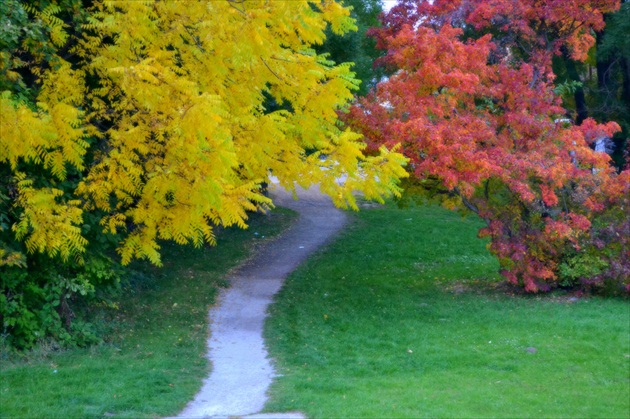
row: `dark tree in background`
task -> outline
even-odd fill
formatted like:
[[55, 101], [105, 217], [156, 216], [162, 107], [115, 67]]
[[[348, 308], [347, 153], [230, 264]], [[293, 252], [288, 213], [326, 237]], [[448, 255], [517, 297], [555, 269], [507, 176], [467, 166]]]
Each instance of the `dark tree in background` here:
[[630, 1], [626, 0], [617, 13], [606, 16], [607, 27], [598, 35], [597, 56], [597, 89], [593, 106], [594, 110], [593, 116], [601, 121], [614, 120], [621, 125], [623, 132], [616, 137], [615, 161], [622, 166], [622, 150], [627, 149], [630, 132]]
[[625, 1], [617, 12], [604, 15], [606, 26], [601, 30], [596, 32], [596, 44], [590, 51], [588, 59], [583, 62], [573, 60], [565, 53], [554, 59], [554, 71], [558, 77], [556, 81], [558, 85], [564, 84], [572, 87], [564, 91], [563, 99], [565, 107], [572, 111], [572, 118], [576, 124], [580, 125], [585, 118], [591, 117], [600, 122], [616, 121], [622, 127], [622, 131], [615, 135], [612, 153], [616, 165], [620, 168], [627, 164], [623, 156], [628, 144], [627, 140], [630, 132], [630, 1]]
[[362, 96], [366, 94], [384, 74], [382, 68], [374, 69], [374, 61], [384, 53], [375, 48], [375, 39], [365, 35], [369, 28], [380, 26], [379, 15], [383, 12], [381, 0], [343, 0], [342, 4], [353, 8], [351, 15], [355, 19], [358, 30], [341, 35], [337, 35], [328, 29], [325, 43], [320, 47], [318, 52], [326, 52], [330, 54], [330, 59], [337, 63], [351, 62], [355, 64], [353, 68], [357, 78], [362, 81], [358, 94]]

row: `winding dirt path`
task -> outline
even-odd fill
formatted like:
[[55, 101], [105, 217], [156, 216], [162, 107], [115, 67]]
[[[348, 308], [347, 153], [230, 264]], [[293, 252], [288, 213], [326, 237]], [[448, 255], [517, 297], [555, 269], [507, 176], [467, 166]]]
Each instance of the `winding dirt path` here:
[[230, 279], [231, 286], [220, 294], [217, 305], [210, 311], [210, 332], [208, 357], [212, 365], [211, 375], [204, 381], [202, 389], [180, 414], [179, 418], [196, 418], [246, 416], [253, 418], [292, 418], [303, 417], [300, 413], [254, 415], [261, 411], [267, 399], [266, 392], [275, 374], [269, 360], [262, 334], [268, 306], [288, 275], [313, 252], [328, 241], [345, 223], [346, 215], [332, 205], [331, 200], [314, 187], [308, 190], [299, 189], [297, 193], [299, 200], [293, 200], [292, 195], [278, 187], [272, 188], [271, 194], [275, 204], [295, 210], [299, 213], [299, 218], [292, 227], [279, 238], [262, 248], [257, 254], [234, 271]]

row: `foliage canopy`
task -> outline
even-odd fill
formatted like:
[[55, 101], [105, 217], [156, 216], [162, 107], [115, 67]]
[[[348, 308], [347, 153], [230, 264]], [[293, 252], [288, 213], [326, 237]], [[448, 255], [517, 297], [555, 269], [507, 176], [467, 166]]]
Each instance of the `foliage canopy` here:
[[[326, 27], [339, 34], [354, 28], [347, 11], [334, 1], [305, 2], [216, 1], [187, 3], [186, 9], [176, 2], [119, 2], [97, 3], [83, 25], [84, 34], [71, 49], [79, 58], [74, 64], [57, 55], [49, 59], [50, 67], [37, 76], [41, 85], [35, 104], [25, 103], [9, 91], [2, 96], [3, 133], [1, 163], [9, 164], [17, 191], [12, 209], [19, 212], [19, 222], [12, 226], [18, 240], [23, 238], [28, 249], [66, 258], [86, 249], [79, 227], [82, 211], [102, 211], [101, 225], [110, 233], [125, 232], [120, 251], [124, 263], [141, 256], [159, 264], [156, 237], [183, 243], [212, 242], [212, 225], [238, 225], [245, 228], [246, 212], [271, 203], [258, 190], [271, 170], [284, 186], [291, 187], [294, 181], [305, 187], [320, 182], [337, 204], [355, 206], [351, 191], [359, 187], [372, 199], [397, 190], [393, 182], [400, 176], [400, 158], [395, 154], [365, 159], [358, 135], [339, 126], [336, 113], [351, 99], [356, 84], [348, 64], [336, 65], [311, 48], [323, 42]], [[64, 182], [70, 169], [80, 173], [74, 190], [34, 185], [25, 166], [34, 163], [51, 181]], [[68, 34], [51, 24], [49, 34], [52, 45], [63, 45]], [[266, 113], [264, 105], [267, 95], [288, 108]], [[341, 187], [334, 179], [348, 173], [349, 181]], [[58, 199], [68, 191], [72, 197]]]

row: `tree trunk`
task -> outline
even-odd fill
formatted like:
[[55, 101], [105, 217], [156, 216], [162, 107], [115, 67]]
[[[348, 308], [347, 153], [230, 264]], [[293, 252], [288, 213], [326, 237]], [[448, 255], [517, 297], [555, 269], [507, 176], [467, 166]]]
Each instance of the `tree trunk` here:
[[620, 60], [622, 71], [623, 78], [622, 99], [630, 110], [630, 58], [626, 58]]
[[[614, 87], [612, 81], [612, 67], [614, 60], [610, 57], [604, 59], [598, 54], [596, 64], [597, 70], [598, 88], [604, 98], [606, 98], [609, 93], [614, 91]], [[604, 31], [596, 32], [596, 44], [598, 49], [603, 42], [605, 35]]]
[[[575, 121], [575, 125], [580, 125], [588, 116], [588, 109], [586, 103], [585, 94], [582, 86], [576, 88], [574, 95], [576, 106], [577, 115]], [[563, 48], [563, 55], [565, 62], [568, 78], [573, 81], [582, 82], [575, 63], [570, 57], [566, 48]]]

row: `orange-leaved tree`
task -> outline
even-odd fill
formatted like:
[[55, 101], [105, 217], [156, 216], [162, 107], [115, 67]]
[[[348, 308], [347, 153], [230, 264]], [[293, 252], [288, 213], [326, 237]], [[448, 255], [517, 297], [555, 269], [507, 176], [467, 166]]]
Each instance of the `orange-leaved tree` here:
[[[603, 13], [617, 10], [619, 0], [543, 1], [478, 0], [442, 1], [402, 0], [383, 20], [384, 26], [373, 31], [379, 46], [388, 51], [381, 63], [392, 71], [392, 77], [378, 85], [372, 95], [354, 106], [348, 118], [355, 128], [362, 130], [373, 147], [400, 143], [409, 159], [416, 189], [436, 197], [450, 207], [465, 207], [477, 213], [488, 224], [479, 234], [491, 238], [490, 250], [499, 257], [503, 276], [531, 292], [551, 289], [564, 282], [559, 268], [566, 266], [568, 255], [580, 254], [581, 239], [591, 234], [593, 217], [612, 205], [624, 212], [619, 200], [628, 192], [629, 171], [616, 174], [606, 153], [595, 153], [591, 146], [598, 139], [611, 135], [620, 128], [616, 123], [598, 124], [589, 118], [578, 127], [566, 122], [565, 111], [555, 90], [551, 61], [554, 54], [567, 53], [575, 59], [584, 59], [594, 40], [591, 32], [603, 28]], [[627, 259], [627, 251], [617, 245], [616, 256]], [[628, 287], [630, 279], [620, 277], [618, 285]], [[601, 261], [600, 270], [592, 274], [601, 273], [607, 262]]]

